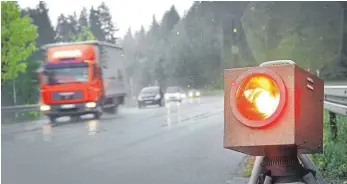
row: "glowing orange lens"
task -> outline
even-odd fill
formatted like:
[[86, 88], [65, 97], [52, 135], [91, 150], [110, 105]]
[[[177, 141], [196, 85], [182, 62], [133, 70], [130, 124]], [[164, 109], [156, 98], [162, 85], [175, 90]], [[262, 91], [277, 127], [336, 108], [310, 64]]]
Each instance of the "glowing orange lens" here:
[[280, 92], [279, 88], [275, 82], [269, 77], [265, 75], [254, 75], [244, 79], [237, 90], [236, 97], [237, 107], [240, 113], [245, 117], [250, 120], [263, 120], [268, 118], [275, 112], [279, 105], [280, 99]]

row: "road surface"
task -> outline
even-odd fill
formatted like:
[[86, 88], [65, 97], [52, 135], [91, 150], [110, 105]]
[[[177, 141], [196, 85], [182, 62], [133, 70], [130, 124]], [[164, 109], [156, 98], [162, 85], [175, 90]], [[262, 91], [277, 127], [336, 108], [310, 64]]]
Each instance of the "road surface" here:
[[87, 120], [71, 123], [63, 123], [56, 126], [52, 126], [46, 122], [41, 127], [28, 130], [6, 131], [6, 125], [2, 129], [2, 182], [8, 184], [32, 183], [39, 184], [74, 184], [78, 183], [89, 184], [101, 183], [137, 184], [210, 184], [237, 183], [235, 179], [240, 173], [240, 165], [245, 156], [243, 154], [223, 149], [222, 141], [223, 137], [223, 96], [218, 97], [206, 97], [193, 101], [187, 101], [181, 104], [170, 104], [166, 107], [151, 107], [144, 109], [124, 108], [116, 115], [106, 115], [100, 120]]

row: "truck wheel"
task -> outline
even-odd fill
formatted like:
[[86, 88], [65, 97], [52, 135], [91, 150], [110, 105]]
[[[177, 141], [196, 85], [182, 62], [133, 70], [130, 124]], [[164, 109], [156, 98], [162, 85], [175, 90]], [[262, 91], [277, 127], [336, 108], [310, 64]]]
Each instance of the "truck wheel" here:
[[103, 112], [103, 107], [101, 106], [97, 109], [99, 110], [95, 113], [94, 114], [94, 119], [100, 119]]
[[125, 99], [123, 95], [122, 97], [120, 97], [118, 98], [119, 104], [120, 104], [124, 105]]
[[110, 113], [113, 114], [117, 114], [118, 110], [118, 106], [116, 105], [110, 108]]
[[75, 116], [70, 116], [71, 119], [69, 120], [72, 122], [78, 122], [80, 120], [80, 116], [78, 115], [73, 115]]
[[100, 119], [102, 114], [99, 112], [98, 112], [94, 114], [94, 119], [99, 120]]
[[52, 116], [48, 116], [49, 119], [51, 124], [55, 124], [56, 123], [56, 119], [59, 117]]

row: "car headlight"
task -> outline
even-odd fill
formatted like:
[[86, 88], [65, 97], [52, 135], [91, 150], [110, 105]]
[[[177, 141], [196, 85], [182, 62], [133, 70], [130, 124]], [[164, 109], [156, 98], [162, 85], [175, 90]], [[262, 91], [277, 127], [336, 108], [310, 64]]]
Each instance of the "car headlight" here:
[[48, 105], [41, 105], [40, 108], [41, 111], [48, 111], [52, 108]]
[[155, 97], [156, 100], [160, 99], [160, 94], [157, 94]]
[[200, 96], [200, 92], [196, 92], [196, 96]]
[[89, 102], [84, 105], [88, 108], [92, 108], [96, 107], [96, 103], [94, 102]]
[[138, 96], [138, 101], [142, 101], [142, 97], [140, 96]]
[[193, 97], [193, 92], [189, 92], [188, 96], [189, 94], [189, 97]]
[[168, 94], [165, 94], [165, 99], [168, 100], [169, 98]]

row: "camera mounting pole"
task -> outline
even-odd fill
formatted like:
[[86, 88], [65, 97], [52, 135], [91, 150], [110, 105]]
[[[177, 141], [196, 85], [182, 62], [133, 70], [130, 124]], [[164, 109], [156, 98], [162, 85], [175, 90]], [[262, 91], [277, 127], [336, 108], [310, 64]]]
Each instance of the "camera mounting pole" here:
[[297, 155], [297, 151], [296, 148], [290, 148], [284, 151], [287, 153], [283, 155], [271, 156], [257, 156], [254, 165], [250, 179], [248, 184], [265, 184], [294, 183], [319, 184], [326, 183], [308, 156], [303, 154]]

